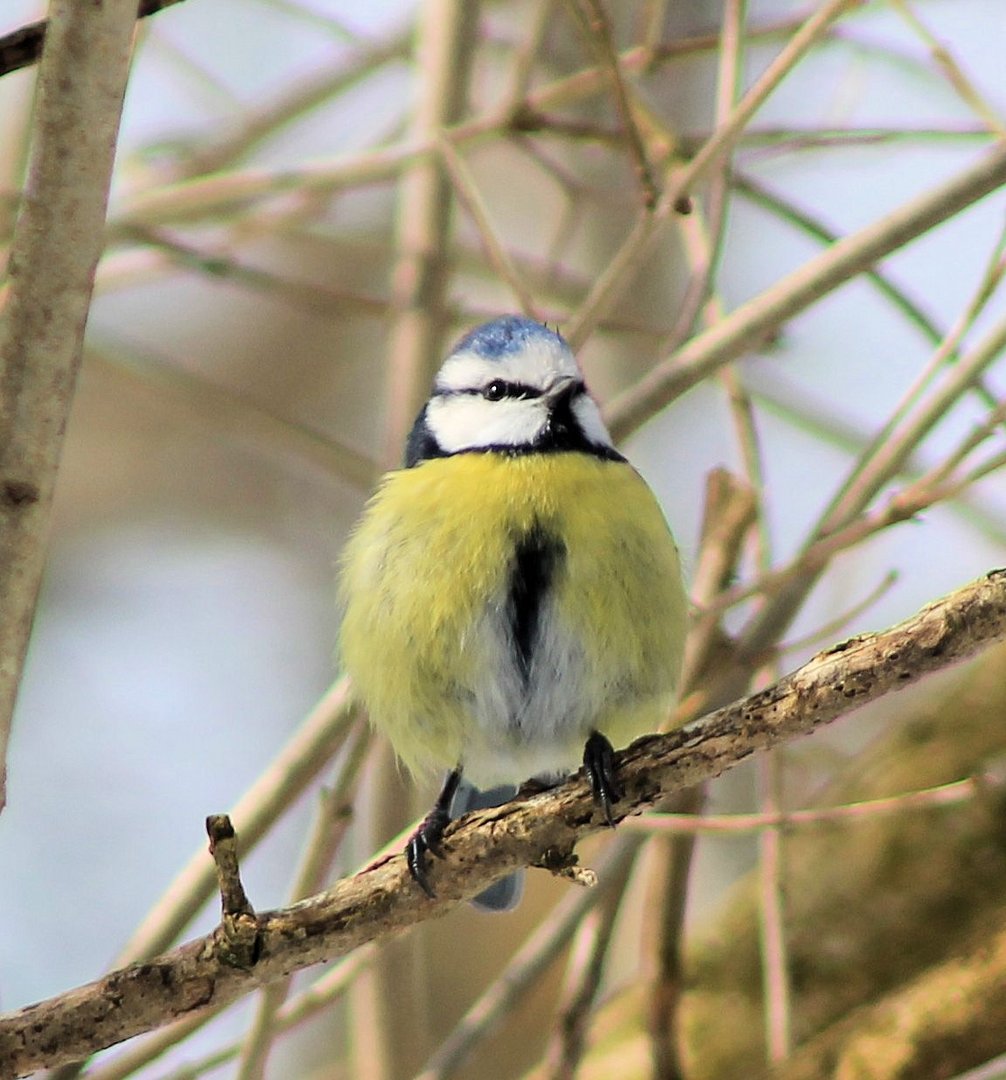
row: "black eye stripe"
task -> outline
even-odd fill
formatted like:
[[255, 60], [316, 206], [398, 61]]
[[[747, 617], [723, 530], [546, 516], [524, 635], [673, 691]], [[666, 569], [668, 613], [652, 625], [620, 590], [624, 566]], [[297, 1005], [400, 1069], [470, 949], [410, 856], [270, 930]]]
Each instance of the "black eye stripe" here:
[[[506, 398], [521, 400], [536, 399], [544, 396], [545, 392], [539, 386], [499, 379], [495, 379], [480, 387], [435, 387], [431, 396], [443, 398], [458, 396], [479, 396], [491, 401], [497, 401]], [[574, 397], [586, 392], [586, 387], [582, 381], [578, 381], [573, 388]]]

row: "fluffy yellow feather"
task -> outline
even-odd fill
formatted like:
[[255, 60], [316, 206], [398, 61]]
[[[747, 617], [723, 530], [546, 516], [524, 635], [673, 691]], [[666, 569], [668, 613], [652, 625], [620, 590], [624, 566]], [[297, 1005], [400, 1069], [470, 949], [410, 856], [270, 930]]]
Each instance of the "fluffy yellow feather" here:
[[[555, 584], [555, 616], [582, 646], [590, 682], [581, 689], [594, 714], [593, 727], [619, 747], [660, 724], [674, 698], [683, 647], [686, 604], [676, 548], [655, 497], [629, 464], [575, 453], [510, 456], [483, 453], [433, 459], [387, 475], [344, 551], [342, 585], [345, 612], [341, 641], [343, 659], [376, 726], [388, 736], [397, 754], [410, 769], [452, 768], [464, 757], [479, 759], [489, 755], [462, 751], [472, 742], [491, 742], [492, 733], [478, 732], [466, 708], [478, 683], [499, 658], [484, 654], [485, 639], [472, 632], [485, 608], [504, 605], [515, 540], [537, 526], [561, 540], [567, 553]], [[529, 737], [523, 756], [528, 777], [577, 767], [589, 730], [566, 731], [559, 746]], [[497, 774], [468, 774], [481, 786], [516, 779], [508, 758]]]

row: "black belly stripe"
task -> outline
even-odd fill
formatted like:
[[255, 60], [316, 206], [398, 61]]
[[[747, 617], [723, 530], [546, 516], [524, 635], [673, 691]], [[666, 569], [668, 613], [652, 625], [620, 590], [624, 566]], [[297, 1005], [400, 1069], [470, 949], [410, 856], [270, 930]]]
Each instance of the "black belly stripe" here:
[[518, 540], [511, 569], [508, 591], [507, 609], [514, 658], [524, 681], [528, 680], [539, 630], [540, 616], [565, 555], [563, 542], [537, 524]]

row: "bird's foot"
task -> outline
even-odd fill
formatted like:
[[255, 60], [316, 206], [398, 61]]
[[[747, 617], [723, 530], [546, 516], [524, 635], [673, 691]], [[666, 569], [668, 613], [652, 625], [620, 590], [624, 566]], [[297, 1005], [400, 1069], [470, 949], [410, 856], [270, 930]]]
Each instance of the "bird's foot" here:
[[441, 840], [446, 827], [450, 820], [448, 814], [438, 808], [434, 808], [427, 816], [410, 838], [405, 849], [408, 868], [412, 877], [429, 898], [435, 898], [435, 893], [428, 879], [426, 865], [427, 852], [437, 856], [442, 856]]
[[435, 898], [435, 893], [427, 877], [426, 857], [428, 853], [442, 857], [441, 843], [445, 830], [451, 819], [450, 809], [461, 778], [461, 771], [460, 767], [448, 774], [442, 789], [434, 806], [408, 841], [405, 852], [408, 868], [412, 877], [429, 898]]
[[609, 740], [600, 732], [594, 731], [585, 744], [583, 759], [584, 767], [589, 778], [595, 802], [599, 807], [608, 825], [613, 828], [615, 823], [611, 806], [622, 798], [623, 792], [617, 781], [613, 748]]

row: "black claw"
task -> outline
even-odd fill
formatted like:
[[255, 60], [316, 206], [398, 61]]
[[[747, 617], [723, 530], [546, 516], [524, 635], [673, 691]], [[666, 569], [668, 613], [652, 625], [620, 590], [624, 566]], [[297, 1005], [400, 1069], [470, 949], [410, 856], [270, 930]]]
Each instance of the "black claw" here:
[[409, 871], [414, 880], [431, 899], [435, 897], [435, 893], [428, 879], [425, 861], [428, 852], [438, 856], [442, 854], [441, 839], [449, 820], [446, 815], [439, 815], [434, 812], [427, 816], [408, 842], [405, 850]]
[[611, 807], [623, 797], [623, 792], [618, 783], [616, 773], [613, 747], [605, 735], [595, 731], [590, 736], [585, 744], [583, 760], [585, 769], [590, 781], [594, 799], [601, 810], [608, 825], [613, 828], [615, 823]]
[[428, 879], [426, 867], [426, 856], [428, 852], [439, 857], [443, 855], [441, 842], [446, 828], [450, 821], [450, 807], [461, 778], [461, 769], [457, 768], [449, 774], [433, 808], [410, 838], [404, 850], [410, 875], [429, 898], [435, 898], [435, 893]]

